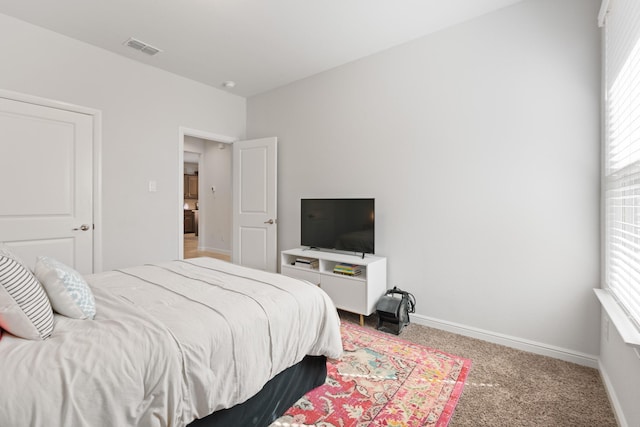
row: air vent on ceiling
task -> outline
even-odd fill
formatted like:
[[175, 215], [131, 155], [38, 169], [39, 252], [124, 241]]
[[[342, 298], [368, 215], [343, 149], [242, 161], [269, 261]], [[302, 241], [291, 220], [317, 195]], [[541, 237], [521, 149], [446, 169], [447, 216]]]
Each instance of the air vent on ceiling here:
[[151, 56], [155, 55], [161, 51], [161, 50], [141, 41], [134, 38], [130, 38], [123, 44], [132, 48], [140, 51]]

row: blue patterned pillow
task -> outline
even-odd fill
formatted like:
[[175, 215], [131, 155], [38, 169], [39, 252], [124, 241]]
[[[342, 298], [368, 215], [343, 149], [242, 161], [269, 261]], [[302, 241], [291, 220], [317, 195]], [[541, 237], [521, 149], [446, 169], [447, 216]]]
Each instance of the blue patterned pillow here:
[[62, 263], [52, 258], [44, 256], [37, 257], [34, 271], [35, 275], [42, 284], [49, 297], [53, 309], [58, 313], [71, 318], [80, 319], [93, 319], [96, 313], [95, 300], [92, 292], [89, 286], [83, 278], [78, 272]]
[[54, 322], [52, 308], [46, 294], [41, 285], [33, 275], [11, 251], [5, 246], [0, 244], [0, 327], [18, 337], [35, 340], [46, 339], [52, 334]]

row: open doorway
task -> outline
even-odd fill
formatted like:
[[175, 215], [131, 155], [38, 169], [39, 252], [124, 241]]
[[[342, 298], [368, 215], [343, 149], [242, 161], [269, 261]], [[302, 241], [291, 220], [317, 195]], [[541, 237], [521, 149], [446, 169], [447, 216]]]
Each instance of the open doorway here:
[[231, 139], [190, 130], [181, 129], [179, 202], [181, 213], [179, 222], [180, 258], [192, 258], [206, 256], [230, 261], [232, 252], [232, 160]]

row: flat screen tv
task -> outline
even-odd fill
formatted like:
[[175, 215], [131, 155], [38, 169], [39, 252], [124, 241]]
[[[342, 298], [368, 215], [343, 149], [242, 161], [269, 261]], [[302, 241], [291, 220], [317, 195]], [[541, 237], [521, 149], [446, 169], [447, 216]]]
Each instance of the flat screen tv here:
[[375, 198], [342, 198], [340, 199], [301, 199], [301, 245], [321, 249], [330, 249], [373, 254], [375, 249], [374, 227], [375, 209]]

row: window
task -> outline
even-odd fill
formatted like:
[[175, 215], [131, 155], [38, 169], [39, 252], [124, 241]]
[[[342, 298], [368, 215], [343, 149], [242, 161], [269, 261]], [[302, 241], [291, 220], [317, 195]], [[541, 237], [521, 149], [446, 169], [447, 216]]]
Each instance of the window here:
[[638, 329], [640, 329], [640, 0], [615, 0], [606, 18], [604, 54], [605, 90], [605, 103], [604, 168], [604, 180], [605, 276], [606, 284], [615, 298]]

